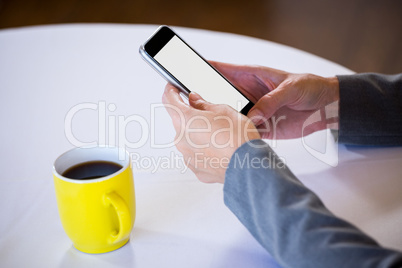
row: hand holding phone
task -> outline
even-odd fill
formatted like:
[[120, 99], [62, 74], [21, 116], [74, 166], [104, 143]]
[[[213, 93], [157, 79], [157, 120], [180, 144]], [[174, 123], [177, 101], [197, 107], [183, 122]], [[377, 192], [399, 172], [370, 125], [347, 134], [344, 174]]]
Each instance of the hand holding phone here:
[[160, 26], [157, 30], [140, 48], [140, 54], [150, 65], [168, 81], [177, 87], [187, 96], [191, 91], [196, 92], [209, 102], [217, 104], [226, 104], [246, 115], [254, 104], [248, 99], [220, 73], [212, 66], [171, 29], [166, 26]]

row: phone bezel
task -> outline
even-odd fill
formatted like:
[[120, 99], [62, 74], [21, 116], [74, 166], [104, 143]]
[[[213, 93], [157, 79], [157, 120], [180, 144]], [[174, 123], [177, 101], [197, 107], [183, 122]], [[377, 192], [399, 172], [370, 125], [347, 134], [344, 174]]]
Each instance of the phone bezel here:
[[223, 75], [206, 60], [195, 50], [169, 27], [165, 25], [161, 25], [155, 32], [140, 48], [140, 53], [144, 59], [146, 59], [148, 63], [168, 81], [177, 87], [187, 96], [191, 91], [186, 87], [172, 74], [166, 69], [154, 58], [157, 53], [175, 36], [178, 38], [199, 57], [209, 66], [216, 72], [236, 90], [247, 99], [249, 103], [244, 106], [240, 112], [246, 115], [251, 108], [254, 104], [239, 90]]

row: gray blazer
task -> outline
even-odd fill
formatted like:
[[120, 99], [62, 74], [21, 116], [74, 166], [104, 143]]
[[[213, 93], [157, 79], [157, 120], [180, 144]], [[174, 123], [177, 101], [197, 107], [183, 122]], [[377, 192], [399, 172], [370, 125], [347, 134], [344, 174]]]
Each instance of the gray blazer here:
[[[381, 247], [378, 243], [351, 224], [337, 217], [326, 208], [317, 195], [303, 185], [283, 163], [269, 146], [263, 140], [254, 140], [242, 145], [232, 157], [225, 175], [224, 194], [224, 202], [263, 247], [284, 267], [402, 267], [402, 253]], [[338, 76], [340, 83], [340, 125], [339, 140], [344, 143], [378, 145], [402, 145], [402, 75], [388, 76], [372, 74], [360, 74], [348, 76]]]

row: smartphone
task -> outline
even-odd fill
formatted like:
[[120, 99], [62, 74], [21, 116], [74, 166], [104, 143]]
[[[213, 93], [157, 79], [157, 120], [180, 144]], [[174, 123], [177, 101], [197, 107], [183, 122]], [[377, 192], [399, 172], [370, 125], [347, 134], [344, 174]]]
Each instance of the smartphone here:
[[244, 95], [221, 74], [169, 27], [164, 25], [159, 27], [156, 31], [140, 48], [140, 53], [144, 60], [146, 61], [169, 82], [178, 88], [187, 96], [192, 91], [196, 92], [206, 100], [212, 103], [219, 104], [227, 104], [239, 112], [246, 115], [254, 104]]

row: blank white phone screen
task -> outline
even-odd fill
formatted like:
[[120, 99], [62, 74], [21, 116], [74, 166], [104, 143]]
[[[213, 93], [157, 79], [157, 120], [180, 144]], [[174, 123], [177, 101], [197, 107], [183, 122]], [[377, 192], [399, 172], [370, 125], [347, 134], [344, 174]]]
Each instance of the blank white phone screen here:
[[179, 81], [188, 89], [197, 93], [209, 102], [217, 104], [226, 104], [239, 111], [240, 111], [250, 102], [230, 84], [219, 74], [213, 69], [180, 39], [175, 35], [155, 56], [154, 58]]

